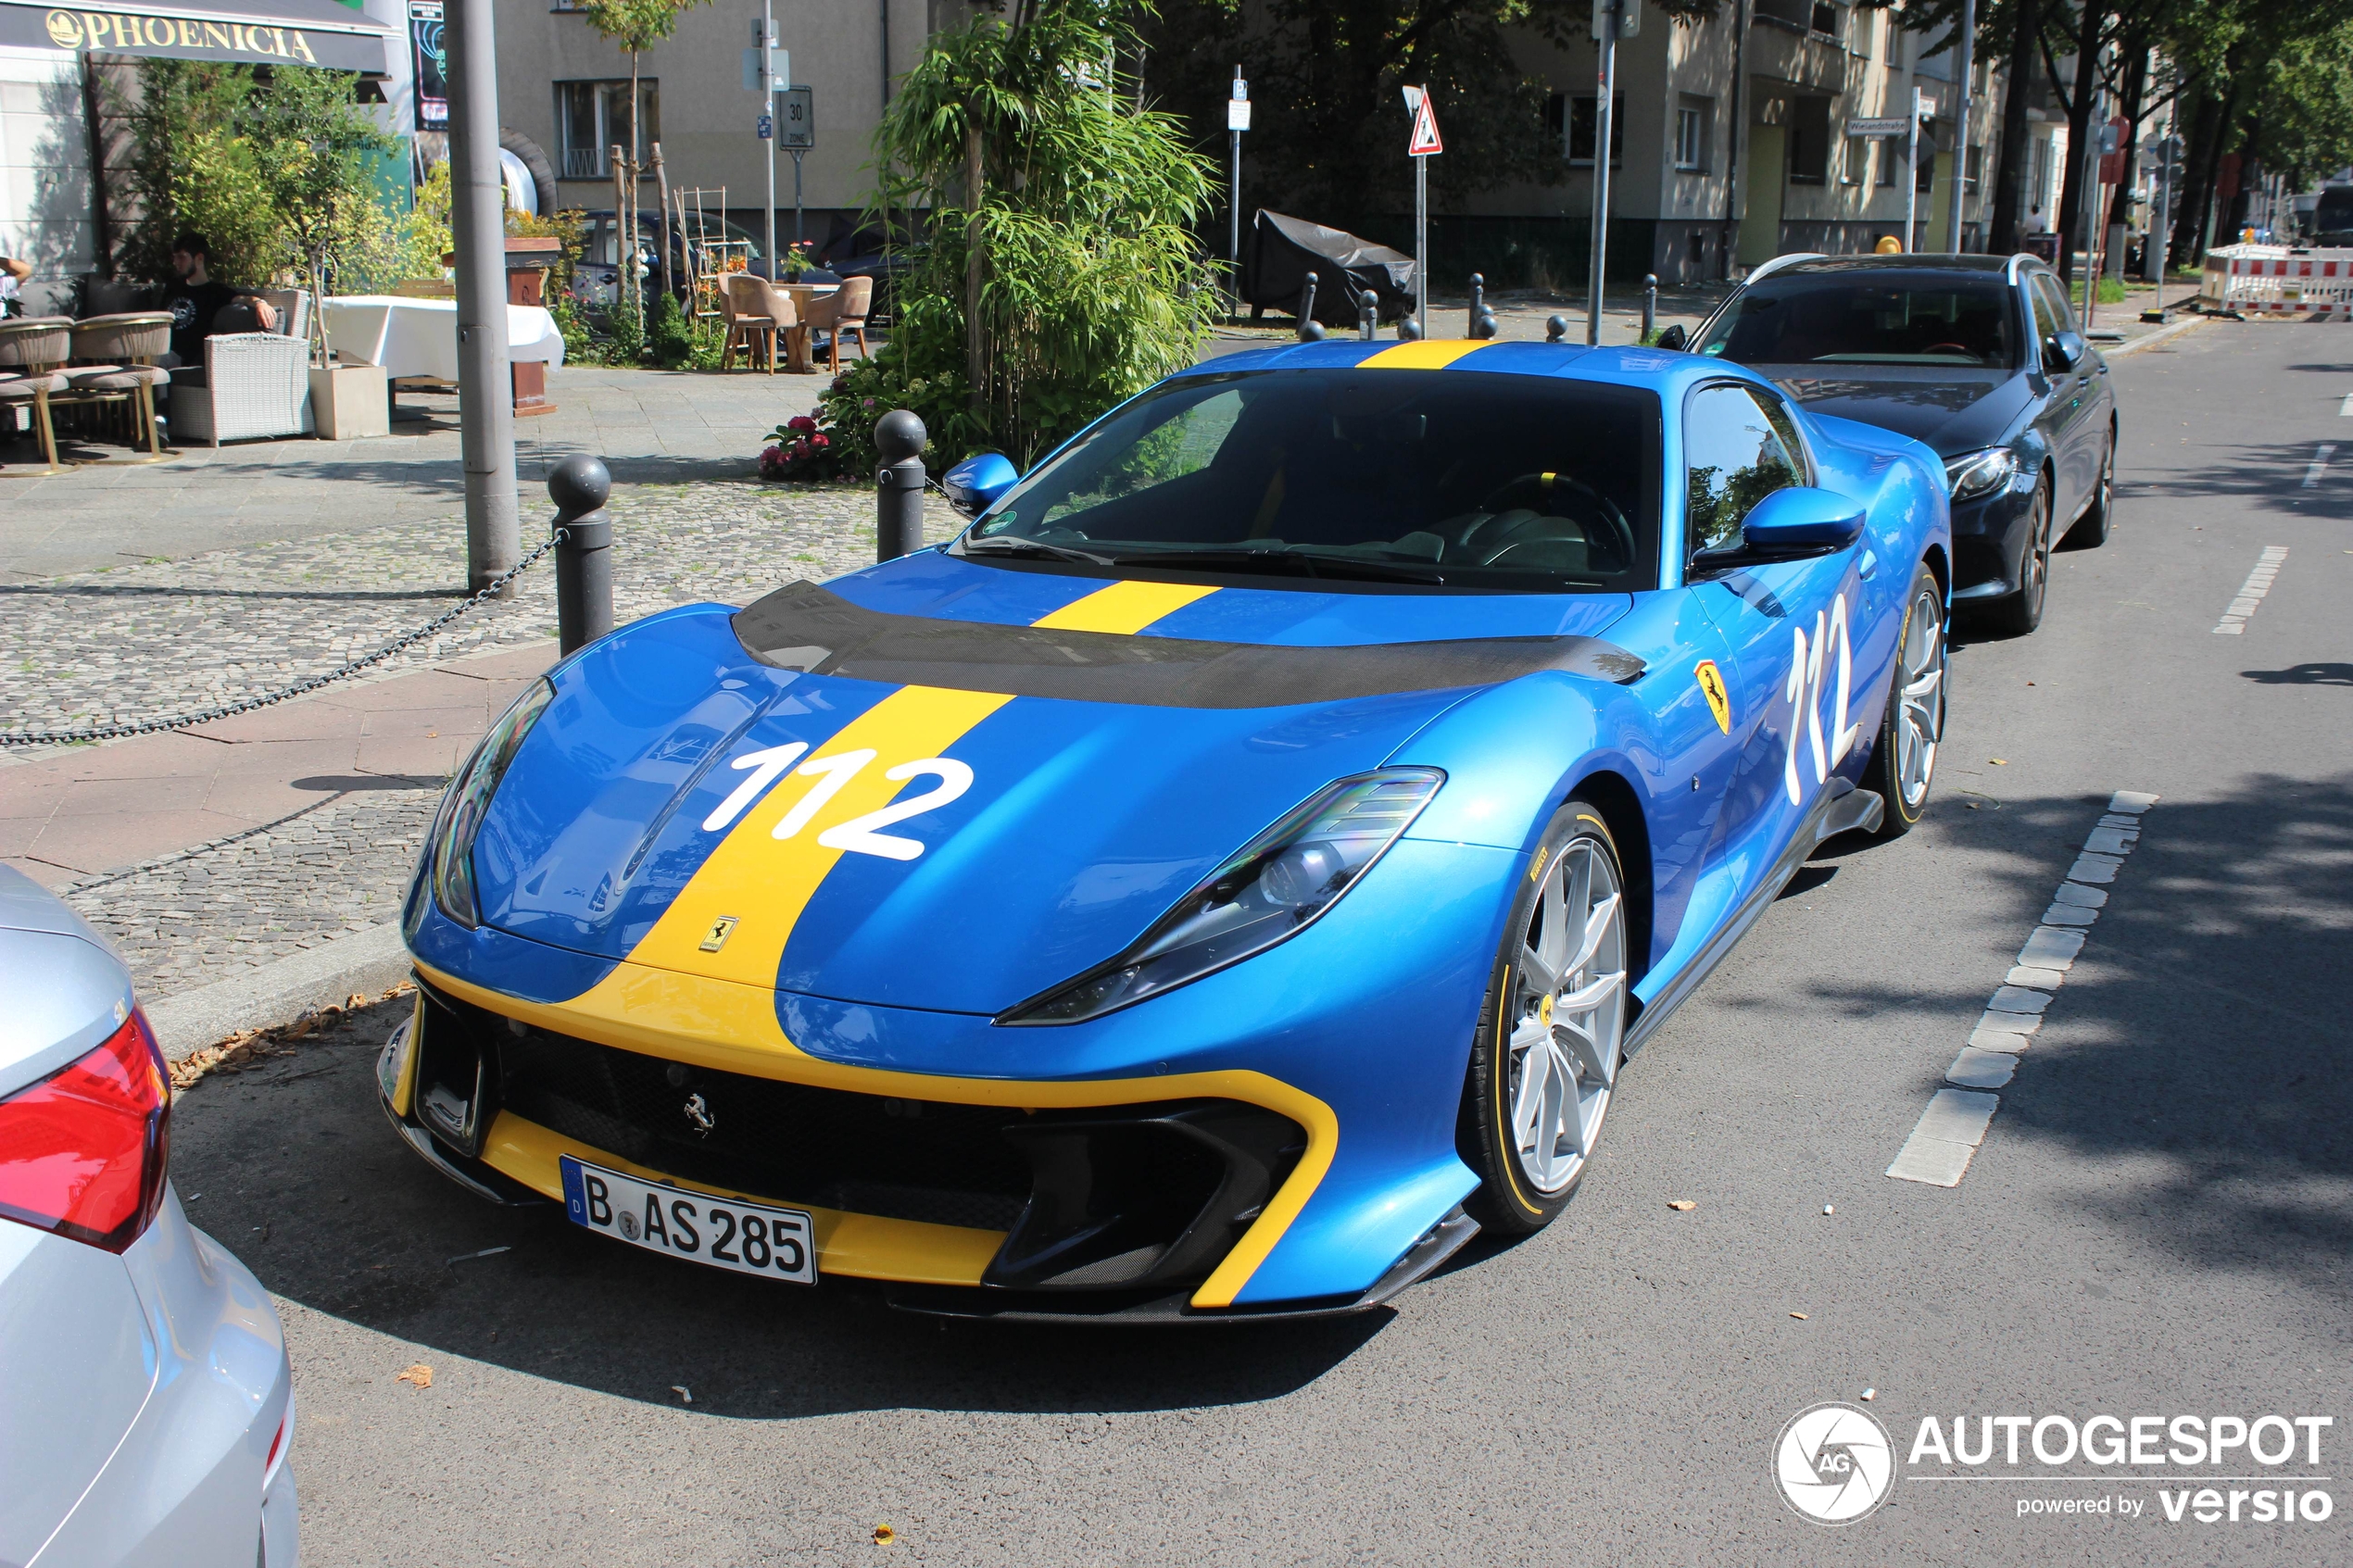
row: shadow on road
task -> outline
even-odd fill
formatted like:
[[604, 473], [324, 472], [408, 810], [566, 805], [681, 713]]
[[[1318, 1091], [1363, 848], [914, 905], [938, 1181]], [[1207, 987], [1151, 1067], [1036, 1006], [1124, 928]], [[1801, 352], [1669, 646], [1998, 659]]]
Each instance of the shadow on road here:
[[336, 1027], [242, 1073], [207, 1077], [182, 1097], [173, 1116], [172, 1177], [195, 1222], [239, 1254], [276, 1295], [407, 1341], [610, 1395], [677, 1406], [673, 1386], [690, 1388], [695, 1411], [740, 1419], [780, 1419], [882, 1408], [1000, 1411], [1139, 1411], [1273, 1399], [1314, 1381], [1381, 1330], [1393, 1314], [1385, 1309], [1340, 1320], [1185, 1330], [1057, 1329], [941, 1323], [888, 1310], [875, 1286], [843, 1277], [808, 1288], [750, 1279], [643, 1253], [574, 1229], [555, 1207], [502, 1210], [477, 1199], [424, 1167], [394, 1135], [374, 1101], [373, 1054], [409, 1004], [404, 998], [356, 1010]]
[[2115, 493], [2121, 502], [2227, 500], [2246, 508], [2296, 516], [2310, 515], [2300, 503], [2312, 498], [2300, 484], [2317, 444], [2305, 440], [2288, 443], [2217, 445], [2201, 448], [2205, 460], [2194, 467], [2158, 469], [2145, 463], [2133, 465], [2142, 477], [2127, 479], [2120, 471]]
[[2250, 670], [2240, 671], [2243, 678], [2262, 684], [2296, 684], [2353, 686], [2353, 663], [2334, 662], [2309, 662], [2275, 671]]

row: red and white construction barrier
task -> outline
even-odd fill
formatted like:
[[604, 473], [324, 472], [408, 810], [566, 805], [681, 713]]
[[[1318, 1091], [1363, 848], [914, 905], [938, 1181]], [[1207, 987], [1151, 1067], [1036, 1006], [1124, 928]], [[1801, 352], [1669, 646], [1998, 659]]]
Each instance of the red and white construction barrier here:
[[2251, 315], [2275, 315], [2353, 320], [2353, 249], [2296, 250], [2275, 245], [2242, 245], [2210, 250], [2207, 255], [2197, 300], [2205, 309]]

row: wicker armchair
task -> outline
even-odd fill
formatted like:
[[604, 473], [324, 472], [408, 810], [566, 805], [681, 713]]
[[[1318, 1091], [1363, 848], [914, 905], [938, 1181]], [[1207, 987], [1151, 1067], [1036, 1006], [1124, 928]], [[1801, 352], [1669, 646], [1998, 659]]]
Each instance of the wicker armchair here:
[[205, 340], [204, 380], [200, 383], [175, 378], [171, 392], [170, 421], [175, 442], [202, 440], [216, 447], [225, 441], [303, 435], [313, 432], [308, 383], [309, 346], [303, 339], [278, 332], [217, 334]]
[[57, 371], [69, 357], [73, 320], [66, 317], [19, 318], [0, 322], [0, 406], [29, 404], [48, 473], [59, 472], [49, 398], [52, 394], [66, 391], [66, 378]]
[[840, 369], [840, 347], [845, 337], [855, 335], [862, 357], [870, 357], [865, 332], [875, 282], [871, 277], [858, 277], [846, 280], [835, 294], [812, 302], [804, 316], [805, 326], [829, 331], [829, 370], [837, 374]]
[[780, 334], [798, 324], [791, 296], [773, 288], [768, 281], [749, 272], [733, 272], [723, 278], [722, 302], [726, 330], [721, 370], [728, 369], [736, 347], [743, 347], [748, 367], [754, 362], [755, 353], [764, 349], [769, 374], [775, 374]]

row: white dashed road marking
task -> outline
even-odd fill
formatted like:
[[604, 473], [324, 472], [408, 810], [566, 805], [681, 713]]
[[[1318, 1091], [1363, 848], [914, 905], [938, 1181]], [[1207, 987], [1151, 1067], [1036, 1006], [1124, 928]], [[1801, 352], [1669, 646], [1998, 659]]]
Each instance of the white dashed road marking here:
[[2340, 416], [2353, 417], [2353, 393], [2348, 393], [2341, 403], [2340, 411]]
[[1948, 1086], [1938, 1090], [1886, 1173], [1888, 1177], [1948, 1187], [1959, 1185], [2000, 1104], [1997, 1090], [2012, 1079], [2058, 987], [2062, 985], [2108, 896], [2100, 884], [2110, 884], [2137, 841], [2144, 814], [2159, 797], [2119, 790], [2096, 826], [1999, 987], [1995, 990], [1965, 1046], [1944, 1073]]
[[2335, 448], [2334, 445], [2322, 444], [2318, 446], [2315, 457], [2308, 465], [2308, 469], [2302, 483], [2302, 488], [2315, 488], [2325, 472], [2330, 459]]
[[[2265, 546], [2254, 569], [2213, 629], [2214, 634], [2243, 634], [2246, 622], [2268, 592], [2288, 551], [2287, 546]], [[2334, 449], [2323, 446], [2323, 454]]]

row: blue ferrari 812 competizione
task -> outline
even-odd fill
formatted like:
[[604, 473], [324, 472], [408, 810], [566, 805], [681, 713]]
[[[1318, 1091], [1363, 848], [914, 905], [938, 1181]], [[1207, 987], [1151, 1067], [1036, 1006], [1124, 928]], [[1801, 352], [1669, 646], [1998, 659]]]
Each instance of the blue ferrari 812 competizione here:
[[1943, 723], [1951, 537], [1942, 462], [1910, 438], [1805, 411], [1745, 370], [1676, 352], [1491, 342], [1323, 343], [1235, 354], [1170, 378], [1112, 411], [1026, 475], [983, 457], [947, 476], [973, 524], [957, 541], [832, 581], [646, 617], [568, 658], [498, 721], [449, 787], [404, 910], [422, 997], [378, 1064], [384, 1107], [416, 1152], [484, 1198], [563, 1203], [567, 1219], [625, 1244], [776, 1280], [878, 1279], [898, 1306], [1010, 1318], [1231, 1321], [1365, 1308], [1430, 1271], [1479, 1228], [1530, 1233], [1557, 1215], [1587, 1169], [1624, 1064], [1730, 947], [1824, 838], [1905, 832], [1924, 809]]

